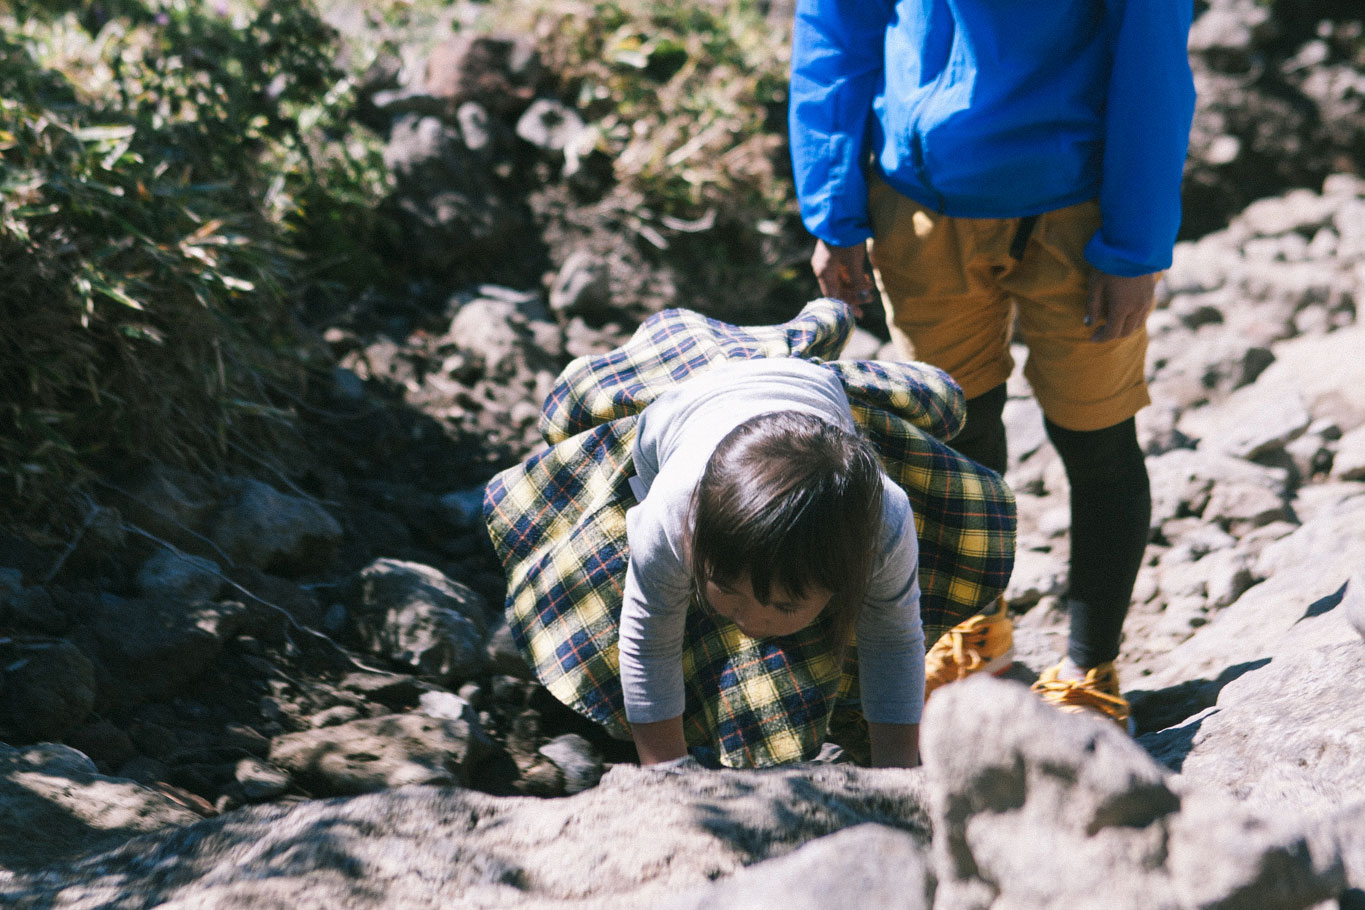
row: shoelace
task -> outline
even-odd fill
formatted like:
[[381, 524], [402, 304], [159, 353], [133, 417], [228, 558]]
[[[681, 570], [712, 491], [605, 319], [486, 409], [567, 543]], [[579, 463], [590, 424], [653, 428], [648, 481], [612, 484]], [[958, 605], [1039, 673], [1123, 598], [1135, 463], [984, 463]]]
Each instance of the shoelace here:
[[[952, 636], [952, 665], [945, 663], [939, 668], [946, 671], [950, 667], [956, 670], [965, 670], [969, 673], [974, 668], [984, 663], [979, 649], [985, 645], [987, 637], [987, 630], [983, 628], [967, 630], [954, 629], [946, 633]], [[960, 678], [960, 673], [951, 679]]]
[[1120, 696], [1112, 695], [1092, 686], [1086, 686], [1083, 680], [1068, 680], [1059, 679], [1038, 682], [1039, 691], [1055, 695], [1062, 703], [1080, 706], [1091, 705], [1100, 706], [1107, 705], [1126, 714], [1129, 704]]

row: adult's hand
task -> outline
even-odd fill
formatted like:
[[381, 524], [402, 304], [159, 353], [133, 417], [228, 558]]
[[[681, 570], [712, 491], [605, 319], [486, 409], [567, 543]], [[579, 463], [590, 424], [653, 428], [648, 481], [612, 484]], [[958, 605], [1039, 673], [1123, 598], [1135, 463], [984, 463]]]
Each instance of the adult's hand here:
[[1097, 326], [1091, 337], [1091, 341], [1102, 342], [1129, 336], [1144, 326], [1155, 305], [1155, 289], [1161, 273], [1155, 273], [1132, 277], [1121, 277], [1097, 271], [1091, 275], [1085, 325]]
[[848, 304], [857, 318], [863, 316], [863, 307], [877, 300], [877, 293], [866, 267], [867, 256], [866, 243], [861, 243], [850, 246], [833, 246], [818, 239], [810, 262], [823, 296], [839, 299]]

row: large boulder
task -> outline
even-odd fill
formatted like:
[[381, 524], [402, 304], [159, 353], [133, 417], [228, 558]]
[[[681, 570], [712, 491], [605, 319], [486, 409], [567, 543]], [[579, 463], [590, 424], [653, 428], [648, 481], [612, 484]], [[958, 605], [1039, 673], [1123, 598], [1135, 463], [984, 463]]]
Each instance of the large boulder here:
[[[886, 848], [889, 865], [872, 881], [844, 877], [852, 906], [885, 906], [879, 901], [860, 905], [858, 897], [883, 895], [893, 882], [921, 888], [912, 854], [928, 844], [921, 771], [863, 771], [843, 765], [741, 772], [664, 771], [617, 765], [597, 788], [563, 799], [499, 797], [447, 787], [413, 786], [347, 799], [309, 801], [293, 806], [251, 807], [196, 825], [174, 838], [141, 837], [96, 859], [0, 883], [0, 900], [19, 910], [65, 910], [114, 902], [133, 894], [147, 906], [257, 908], [262, 906], [380, 908], [478, 907], [482, 908], [632, 910], [700, 891], [749, 867], [770, 881], [784, 870], [811, 869], [812, 862], [838, 862], [820, 878], [822, 893], [832, 895], [837, 869], [867, 870], [870, 858], [838, 847]], [[821, 845], [818, 839], [846, 828], [857, 829], [838, 841]], [[786, 881], [774, 899], [800, 893], [799, 882]], [[804, 855], [792, 852], [813, 840], [819, 845]], [[785, 863], [766, 870], [761, 863], [785, 857]], [[749, 906], [802, 906], [768, 902]]]
[[167, 599], [119, 598], [108, 597], [93, 605], [85, 617], [86, 625], [77, 635], [78, 643], [92, 651], [127, 689], [126, 694], [137, 697], [156, 697], [177, 692], [179, 687], [205, 673], [226, 644], [243, 629], [249, 617], [247, 608], [238, 602], [188, 603]]
[[359, 636], [369, 650], [421, 674], [443, 681], [464, 680], [484, 670], [489, 659], [485, 647], [489, 609], [480, 595], [428, 565], [382, 558], [361, 571], [353, 587], [351, 611]]
[[18, 749], [0, 743], [0, 894], [4, 894], [4, 873], [56, 864], [100, 850], [112, 848], [136, 835], [187, 825], [201, 817], [165, 794], [127, 780], [100, 775], [89, 758], [65, 746], [46, 744]]
[[1289, 817], [1259, 818], [1226, 796], [1182, 792], [1161, 767], [1112, 722], [1092, 716], [1067, 715], [1043, 704], [1018, 683], [978, 677], [938, 691], [926, 710], [923, 747], [933, 819], [933, 864], [938, 879], [933, 907], [943, 910], [1058, 907], [1227, 908], [1307, 908], [1340, 892], [1347, 885], [1342, 859], [1334, 847], [1319, 845]]
[[14, 742], [33, 742], [59, 739], [70, 730], [81, 724], [94, 706], [97, 692], [97, 669], [85, 654], [69, 641], [62, 639], [16, 640], [0, 637], [0, 735]]
[[1229, 793], [1266, 814], [1329, 815], [1335, 808], [1362, 797], [1361, 773], [1365, 765], [1365, 713], [1359, 709], [1365, 701], [1365, 643], [1358, 639], [1277, 656], [1264, 665], [1240, 674], [1219, 691], [1215, 705], [1175, 726], [1144, 737], [1143, 744], [1193, 786]]
[[280, 575], [291, 576], [319, 570], [326, 567], [335, 553], [342, 535], [341, 526], [322, 506], [310, 499], [283, 493], [259, 481], [243, 479], [232, 482], [233, 493], [224, 503], [214, 521], [213, 540], [234, 562]]

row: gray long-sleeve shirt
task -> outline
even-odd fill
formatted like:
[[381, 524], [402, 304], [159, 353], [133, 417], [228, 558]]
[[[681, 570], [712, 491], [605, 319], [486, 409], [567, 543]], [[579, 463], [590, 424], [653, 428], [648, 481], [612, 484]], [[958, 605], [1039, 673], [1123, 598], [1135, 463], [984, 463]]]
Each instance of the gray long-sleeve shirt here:
[[[712, 452], [724, 436], [741, 423], [762, 413], [790, 410], [810, 413], [848, 430], [856, 429], [843, 386], [832, 371], [796, 358], [771, 358], [722, 364], [676, 386], [647, 406], [640, 419], [633, 453], [638, 476], [632, 482], [640, 502], [626, 513], [630, 554], [620, 626], [620, 661], [627, 719], [642, 724], [678, 717], [684, 709], [682, 654], [685, 619], [693, 588], [690, 566], [682, 546], [688, 503]], [[924, 637], [919, 615], [918, 552], [914, 521], [906, 493], [883, 474], [883, 518], [874, 568], [856, 630], [863, 714], [871, 723], [918, 723], [922, 712], [924, 676]]]

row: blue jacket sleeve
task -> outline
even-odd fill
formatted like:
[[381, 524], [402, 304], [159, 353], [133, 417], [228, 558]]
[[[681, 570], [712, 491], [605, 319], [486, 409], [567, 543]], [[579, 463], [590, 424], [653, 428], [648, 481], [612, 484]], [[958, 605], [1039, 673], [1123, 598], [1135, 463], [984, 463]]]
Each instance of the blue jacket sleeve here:
[[893, 4], [887, 0], [798, 0], [794, 21], [789, 123], [795, 182], [804, 224], [811, 233], [832, 245], [845, 246], [861, 243], [872, 235], [867, 210], [867, 186], [864, 171], [875, 94], [881, 86], [885, 35]]
[[1195, 95], [1187, 48], [1192, 12], [1192, 0], [1117, 0], [1118, 27], [1114, 37], [1113, 63], [1104, 118], [1105, 139], [1100, 192], [1102, 226], [1084, 250], [1087, 260], [1102, 272], [1129, 277], [1168, 269], [1180, 221], [1180, 186], [1194, 108]]

